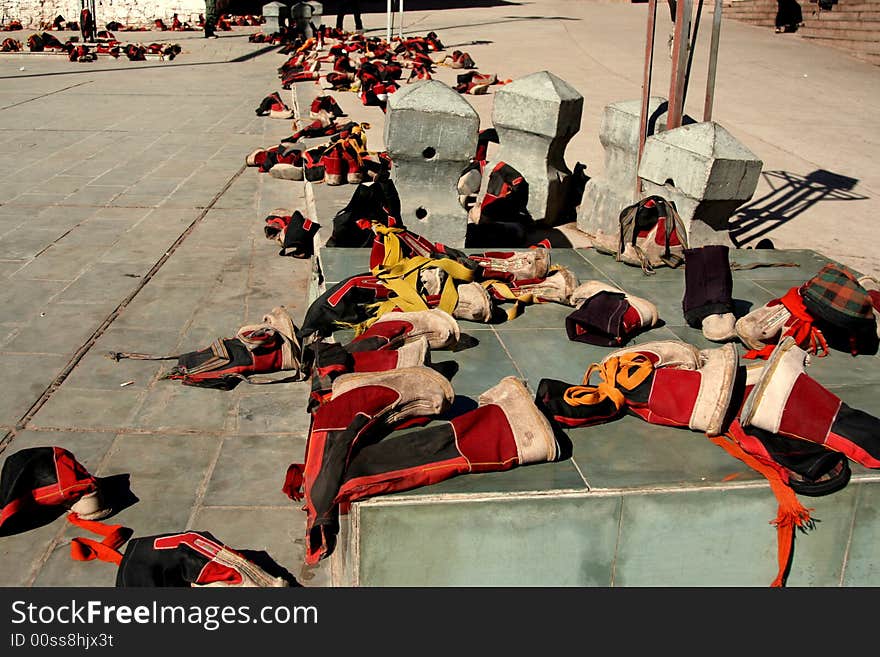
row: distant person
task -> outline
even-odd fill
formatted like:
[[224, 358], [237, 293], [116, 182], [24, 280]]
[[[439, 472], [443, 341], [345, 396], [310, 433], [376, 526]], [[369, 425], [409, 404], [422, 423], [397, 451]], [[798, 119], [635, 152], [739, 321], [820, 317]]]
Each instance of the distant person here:
[[803, 17], [801, 7], [797, 0], [777, 0], [777, 11], [775, 19], [775, 33], [792, 32], [796, 32], [798, 28], [803, 25]]
[[[675, 25], [677, 21], [677, 0], [667, 0], [670, 13], [670, 19], [672, 24], [667, 43], [670, 58], [672, 58], [674, 49], [674, 41]], [[691, 28], [688, 22], [688, 30], [687, 34], [682, 34], [684, 42], [680, 47], [686, 50], [689, 46], [690, 30]]]
[[90, 42], [94, 41], [95, 35], [95, 21], [90, 8], [85, 7], [81, 10], [80, 19], [80, 29], [83, 42]]
[[204, 31], [204, 38], [218, 38], [215, 32], [218, 17], [217, 8], [217, 0], [205, 0], [206, 12], [205, 10]]
[[336, 30], [343, 30], [343, 22], [344, 16], [348, 13], [352, 13], [354, 20], [355, 32], [360, 33], [364, 32], [361, 15], [360, 4], [360, 0], [341, 0], [341, 5], [338, 11], [336, 19]]

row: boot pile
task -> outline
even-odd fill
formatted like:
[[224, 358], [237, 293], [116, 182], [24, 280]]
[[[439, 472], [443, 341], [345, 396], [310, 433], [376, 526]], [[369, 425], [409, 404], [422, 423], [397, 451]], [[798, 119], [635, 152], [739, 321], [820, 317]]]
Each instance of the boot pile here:
[[[63, 43], [49, 32], [34, 32], [25, 40], [29, 52], [54, 52], [67, 54], [69, 60], [83, 62], [95, 61], [99, 55], [106, 55], [116, 58], [124, 56], [131, 61], [142, 61], [150, 59], [163, 60], [172, 60], [183, 51], [178, 43], [152, 42], [148, 44], [136, 43], [124, 43], [116, 38], [112, 31], [102, 30], [96, 33], [92, 43], [76, 43], [70, 39]], [[11, 51], [21, 51], [20, 43], [7, 44]]]
[[[346, 116], [332, 96], [323, 94], [312, 101], [308, 120], [296, 120], [294, 125], [299, 127], [292, 135], [284, 139], [276, 146], [255, 149], [245, 157], [246, 165], [276, 178], [317, 183], [325, 182], [329, 185], [354, 184], [375, 180], [388, 174], [392, 164], [386, 152], [372, 152], [368, 150], [366, 130], [371, 126], [367, 123], [347, 122], [342, 124], [337, 120]], [[276, 91], [263, 99], [256, 110], [257, 115], [275, 118], [291, 118], [293, 113]], [[329, 136], [329, 140], [323, 143], [306, 147], [300, 143], [300, 139]]]
[[322, 27], [315, 37], [290, 43], [283, 50], [290, 57], [278, 70], [282, 88], [289, 89], [295, 82], [324, 80], [331, 90], [356, 92], [365, 106], [376, 106], [386, 111], [388, 94], [396, 92], [407, 68], [406, 83], [431, 79], [436, 65], [451, 65], [452, 57], [456, 68], [475, 68], [469, 55], [456, 51], [452, 56], [442, 55], [436, 62], [431, 54], [443, 51], [444, 47], [434, 31], [422, 36], [393, 39], [391, 43], [383, 39]]

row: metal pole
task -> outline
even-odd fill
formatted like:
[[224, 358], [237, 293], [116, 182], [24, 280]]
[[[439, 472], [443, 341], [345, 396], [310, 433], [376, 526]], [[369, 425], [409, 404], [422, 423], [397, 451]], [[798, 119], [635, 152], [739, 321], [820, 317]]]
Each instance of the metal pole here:
[[392, 37], [392, 18], [393, 14], [392, 9], [392, 0], [387, 0], [387, 12], [386, 16], [387, 22], [386, 37], [386, 41], [390, 44]]
[[404, 0], [399, 0], [399, 36], [402, 41], [403, 38], [403, 26], [404, 4]]
[[681, 105], [683, 109], [686, 105], [686, 101], [690, 75], [692, 66], [693, 57], [696, 45], [700, 21], [703, 5], [703, 0], [698, 0], [695, 20], [691, 23], [692, 27], [683, 87]]
[[687, 42], [685, 37], [689, 32], [689, 27], [692, 11], [692, 5], [691, 0], [678, 0], [676, 7], [676, 16], [674, 30], [672, 60], [672, 68], [670, 78], [669, 107], [667, 115], [666, 129], [680, 128], [683, 111], [682, 102], [683, 98], [685, 75], [685, 60], [688, 48], [682, 48], [682, 41]]
[[642, 155], [646, 138], [652, 69], [655, 29], [656, 7], [656, 0], [649, 0], [648, 7], [648, 16], [642, 92], [636, 173], [636, 196], [640, 198], [642, 191], [641, 180], [638, 175], [638, 168]]
[[722, 15], [722, 0], [715, 0], [715, 4], [713, 18], [712, 33], [709, 57], [709, 65], [707, 77], [707, 84], [703, 117], [703, 121], [707, 122], [711, 120], [713, 106], [718, 50], [719, 46]]

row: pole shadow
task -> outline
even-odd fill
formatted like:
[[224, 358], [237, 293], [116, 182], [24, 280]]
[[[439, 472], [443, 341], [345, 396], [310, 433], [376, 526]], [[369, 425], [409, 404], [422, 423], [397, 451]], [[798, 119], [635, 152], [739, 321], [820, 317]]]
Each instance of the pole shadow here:
[[758, 239], [775, 229], [791, 221], [817, 203], [828, 201], [847, 201], [866, 200], [871, 197], [852, 192], [859, 180], [823, 169], [818, 169], [804, 176], [786, 171], [763, 171], [762, 175], [771, 188], [769, 192], [741, 207], [731, 219], [729, 225], [729, 235], [736, 248]]

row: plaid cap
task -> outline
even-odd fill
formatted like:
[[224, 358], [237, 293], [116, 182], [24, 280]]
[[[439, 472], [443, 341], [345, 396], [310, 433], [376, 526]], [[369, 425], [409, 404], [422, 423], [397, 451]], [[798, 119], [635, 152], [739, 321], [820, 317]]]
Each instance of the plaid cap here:
[[827, 263], [816, 275], [801, 286], [801, 295], [809, 312], [819, 318], [841, 328], [854, 329], [873, 328], [875, 323], [870, 294], [858, 281], [853, 272], [844, 266], [836, 263]]

